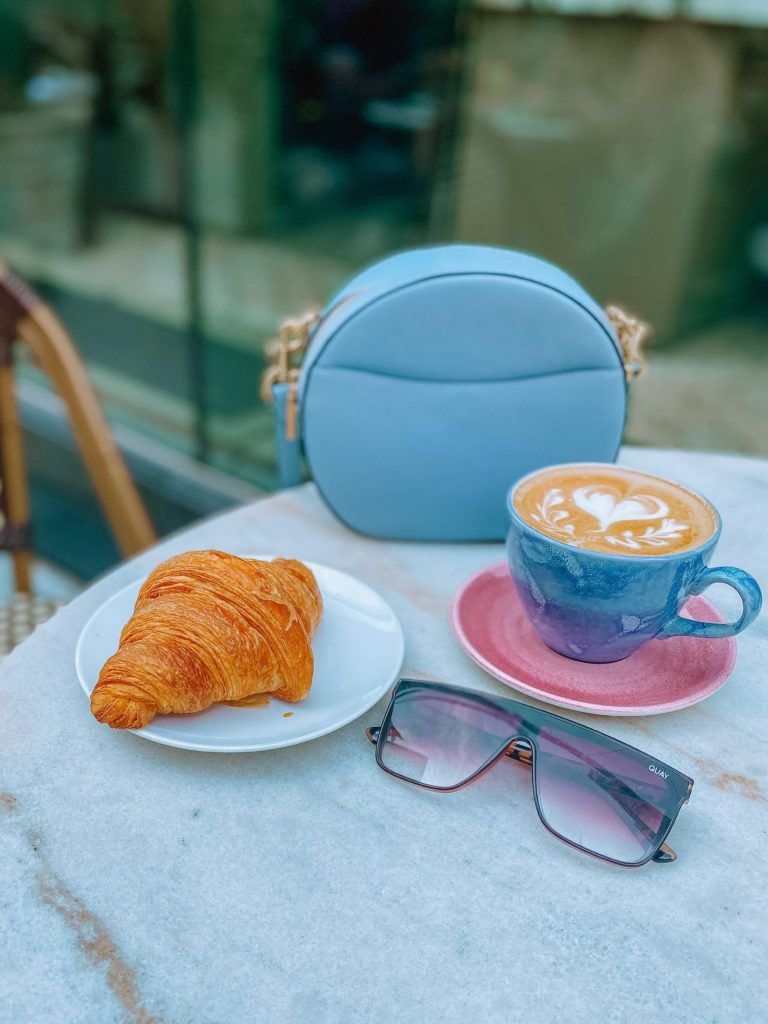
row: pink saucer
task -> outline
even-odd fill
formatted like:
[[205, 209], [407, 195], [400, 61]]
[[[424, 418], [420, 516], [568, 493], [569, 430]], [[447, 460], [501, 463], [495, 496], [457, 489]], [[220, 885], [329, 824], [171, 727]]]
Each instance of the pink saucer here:
[[[627, 659], [611, 664], [588, 664], [566, 658], [550, 650], [535, 633], [518, 598], [506, 561], [492, 566], [471, 577], [456, 593], [451, 604], [451, 625], [459, 641], [473, 660], [496, 678], [523, 693], [559, 706], [602, 715], [647, 715], [673, 711], [695, 704], [716, 691], [725, 682], [735, 665], [737, 646], [734, 638], [711, 639], [682, 637], [650, 641]], [[690, 597], [682, 613], [706, 621], [725, 622], [720, 612], [703, 596]]]

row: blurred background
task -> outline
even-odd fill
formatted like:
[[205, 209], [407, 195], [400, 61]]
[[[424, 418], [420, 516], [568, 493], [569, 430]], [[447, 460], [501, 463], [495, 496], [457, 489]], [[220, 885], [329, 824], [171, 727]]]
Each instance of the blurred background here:
[[[263, 344], [283, 317], [320, 303], [362, 266], [396, 249], [452, 239], [525, 249], [562, 265], [602, 302], [617, 301], [654, 325], [649, 374], [633, 387], [627, 440], [631, 443], [768, 455], [768, 0], [245, 0], [0, 0], [0, 256], [54, 307], [76, 342], [159, 533], [277, 487], [270, 412], [257, 398]], [[63, 407], [46, 379], [17, 345], [17, 383], [30, 474], [36, 549], [46, 568], [40, 585], [65, 596], [120, 558], [79, 460]]]

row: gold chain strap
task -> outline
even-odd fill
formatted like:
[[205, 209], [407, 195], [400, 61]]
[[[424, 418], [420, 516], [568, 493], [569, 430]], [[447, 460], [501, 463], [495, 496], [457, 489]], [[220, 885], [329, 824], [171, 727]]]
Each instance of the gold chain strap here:
[[289, 387], [286, 405], [286, 437], [292, 441], [296, 436], [297, 394], [301, 361], [308, 345], [311, 329], [319, 321], [319, 311], [309, 311], [299, 318], [284, 320], [281, 324], [278, 337], [267, 342], [264, 347], [264, 354], [268, 364], [261, 375], [260, 396], [264, 403], [269, 404], [273, 402], [272, 387], [278, 383], [287, 383]]
[[[286, 382], [289, 386], [286, 407], [286, 438], [293, 440], [296, 435], [297, 394], [301, 361], [307, 349], [310, 333], [321, 317], [318, 311], [312, 310], [298, 318], [283, 320], [278, 337], [267, 342], [264, 349], [267, 365], [261, 376], [260, 397], [265, 404], [273, 403], [272, 389], [274, 384]], [[614, 328], [622, 351], [625, 374], [628, 381], [636, 378], [646, 371], [646, 362], [642, 350], [652, 331], [648, 324], [631, 316], [617, 305], [609, 305], [605, 311], [608, 319]]]
[[651, 327], [645, 322], [631, 316], [618, 305], [608, 305], [605, 310], [606, 315], [616, 332], [623, 355], [624, 370], [627, 381], [631, 381], [646, 372], [647, 366], [642, 347], [648, 342], [652, 333]]

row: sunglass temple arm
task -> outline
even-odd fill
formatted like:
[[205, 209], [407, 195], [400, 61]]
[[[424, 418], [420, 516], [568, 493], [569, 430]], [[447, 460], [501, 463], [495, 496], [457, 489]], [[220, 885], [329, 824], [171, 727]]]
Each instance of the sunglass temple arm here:
[[[533, 753], [530, 746], [524, 746], [517, 740], [513, 740], [505, 751], [505, 756], [517, 761], [527, 767], [532, 769]], [[634, 814], [630, 808], [626, 806], [622, 799], [622, 794], [616, 792], [614, 788], [601, 778], [599, 773], [594, 774], [590, 773], [591, 777], [614, 799], [621, 804], [624, 811], [632, 817], [638, 827], [646, 828], [645, 823]], [[673, 849], [666, 844], [662, 844], [651, 859], [657, 863], [667, 863], [676, 860], [676, 855]]]

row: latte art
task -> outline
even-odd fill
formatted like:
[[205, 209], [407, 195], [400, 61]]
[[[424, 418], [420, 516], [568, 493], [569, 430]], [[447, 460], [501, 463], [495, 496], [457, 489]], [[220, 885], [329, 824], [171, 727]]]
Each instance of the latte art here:
[[565, 544], [606, 553], [655, 556], [674, 553], [698, 547], [711, 537], [717, 528], [717, 514], [704, 499], [681, 486], [651, 475], [608, 465], [578, 464], [551, 467], [524, 479], [514, 491], [513, 504], [518, 515], [533, 528]]

